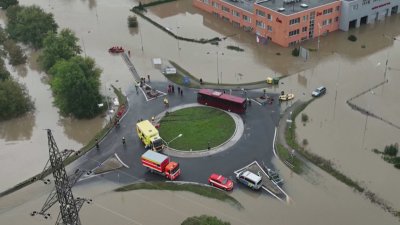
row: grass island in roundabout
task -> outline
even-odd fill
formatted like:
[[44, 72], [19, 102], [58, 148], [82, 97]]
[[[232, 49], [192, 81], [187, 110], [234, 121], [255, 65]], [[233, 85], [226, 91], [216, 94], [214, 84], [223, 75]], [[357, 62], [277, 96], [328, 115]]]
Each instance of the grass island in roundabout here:
[[163, 117], [160, 121], [159, 133], [162, 138], [170, 148], [182, 151], [193, 151], [206, 150], [222, 144], [232, 137], [235, 131], [236, 125], [234, 120], [229, 114], [222, 110], [210, 107], [202, 106], [183, 108], [169, 113]]

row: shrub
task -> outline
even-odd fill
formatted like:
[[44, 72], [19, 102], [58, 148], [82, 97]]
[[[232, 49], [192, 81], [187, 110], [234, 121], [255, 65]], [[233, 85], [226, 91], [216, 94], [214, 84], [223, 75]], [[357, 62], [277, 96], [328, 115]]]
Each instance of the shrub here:
[[299, 49], [298, 48], [294, 48], [292, 51], [292, 55], [296, 57], [298, 57], [300, 53]]
[[137, 27], [138, 25], [137, 17], [134, 15], [132, 16], [128, 16], [128, 26], [132, 28]]
[[398, 152], [398, 144], [393, 144], [386, 146], [384, 149], [384, 154], [390, 156], [396, 156]]
[[395, 164], [394, 167], [398, 169], [400, 169], [400, 162], [399, 164]]
[[214, 216], [200, 215], [202, 216], [196, 216], [190, 217], [184, 220], [181, 224], [182, 225], [230, 225], [230, 223], [228, 222], [221, 221], [221, 220]]
[[238, 51], [243, 51], [245, 50], [237, 46], [228, 45], [227, 48], [228, 49]]
[[357, 41], [357, 37], [354, 35], [350, 35], [349, 37], [348, 35], [348, 40], [353, 42]]
[[304, 147], [305, 146], [308, 145], [308, 140], [307, 139], [303, 139], [302, 143]]
[[8, 52], [10, 59], [10, 64], [14, 66], [16, 65], [23, 64], [25, 63], [27, 58], [23, 53], [21, 47], [16, 44], [13, 40], [9, 39], [4, 42], [4, 47], [7, 52]]
[[0, 2], [0, 6], [2, 9], [6, 9], [11, 6], [16, 5], [18, 4], [18, 0], [1, 0]]
[[308, 122], [309, 118], [307, 114], [303, 113], [301, 115], [301, 120], [303, 123]]

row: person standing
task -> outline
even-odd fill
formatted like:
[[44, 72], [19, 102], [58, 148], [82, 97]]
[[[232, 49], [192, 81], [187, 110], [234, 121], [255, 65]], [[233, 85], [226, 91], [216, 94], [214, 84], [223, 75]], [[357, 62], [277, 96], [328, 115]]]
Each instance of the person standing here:
[[183, 96], [183, 89], [180, 90], [180, 95]]
[[148, 79], [149, 84], [150, 82], [150, 75], [147, 75]]
[[172, 85], [172, 93], [174, 93], [174, 85]]

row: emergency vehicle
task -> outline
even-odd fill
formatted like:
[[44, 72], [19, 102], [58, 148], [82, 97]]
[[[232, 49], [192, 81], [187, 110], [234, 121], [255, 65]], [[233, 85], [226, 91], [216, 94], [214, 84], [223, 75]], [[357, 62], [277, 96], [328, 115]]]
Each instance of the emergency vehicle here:
[[144, 144], [146, 149], [150, 149], [158, 152], [163, 150], [164, 146], [164, 142], [159, 135], [158, 131], [149, 120], [146, 120], [139, 122], [136, 124], [136, 128], [137, 134], [139, 138]]
[[147, 150], [141, 157], [141, 161], [143, 166], [147, 167], [150, 171], [151, 172], [159, 174], [166, 177], [167, 179], [174, 180], [181, 174], [181, 169], [180, 171], [179, 163], [171, 161], [169, 157], [160, 153], [155, 152], [150, 150]]

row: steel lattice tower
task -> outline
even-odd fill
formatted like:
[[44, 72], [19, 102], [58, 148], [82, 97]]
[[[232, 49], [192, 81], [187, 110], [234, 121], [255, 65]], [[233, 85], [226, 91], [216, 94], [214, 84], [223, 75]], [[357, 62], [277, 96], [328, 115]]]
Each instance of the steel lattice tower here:
[[51, 130], [47, 130], [48, 141], [50, 160], [51, 165], [53, 169], [53, 174], [55, 181], [55, 186], [59, 203], [60, 203], [60, 210], [61, 218], [64, 224], [73, 225], [79, 225], [81, 224], [78, 213], [78, 209], [74, 198], [66, 171], [64, 167], [63, 160], [62, 156], [57, 146], [53, 136]]
[[[50, 129], [47, 130], [49, 153], [49, 161], [47, 162], [40, 179], [44, 180], [43, 177], [47, 170], [51, 170], [54, 178], [55, 187], [46, 200], [43, 206], [39, 212], [34, 211], [31, 215], [33, 216], [37, 214], [43, 215], [47, 219], [51, 215], [46, 211], [49, 209], [58, 201], [60, 204], [60, 211], [55, 225], [63, 224], [64, 225], [81, 225], [80, 219], [78, 213], [85, 201], [89, 203], [92, 201], [82, 198], [74, 198], [71, 188], [85, 172], [85, 171], [77, 169], [74, 174], [69, 177], [68, 176], [64, 166], [64, 159], [68, 158], [74, 151], [72, 150], [65, 150], [60, 152]], [[49, 178], [44, 183], [50, 183]]]

